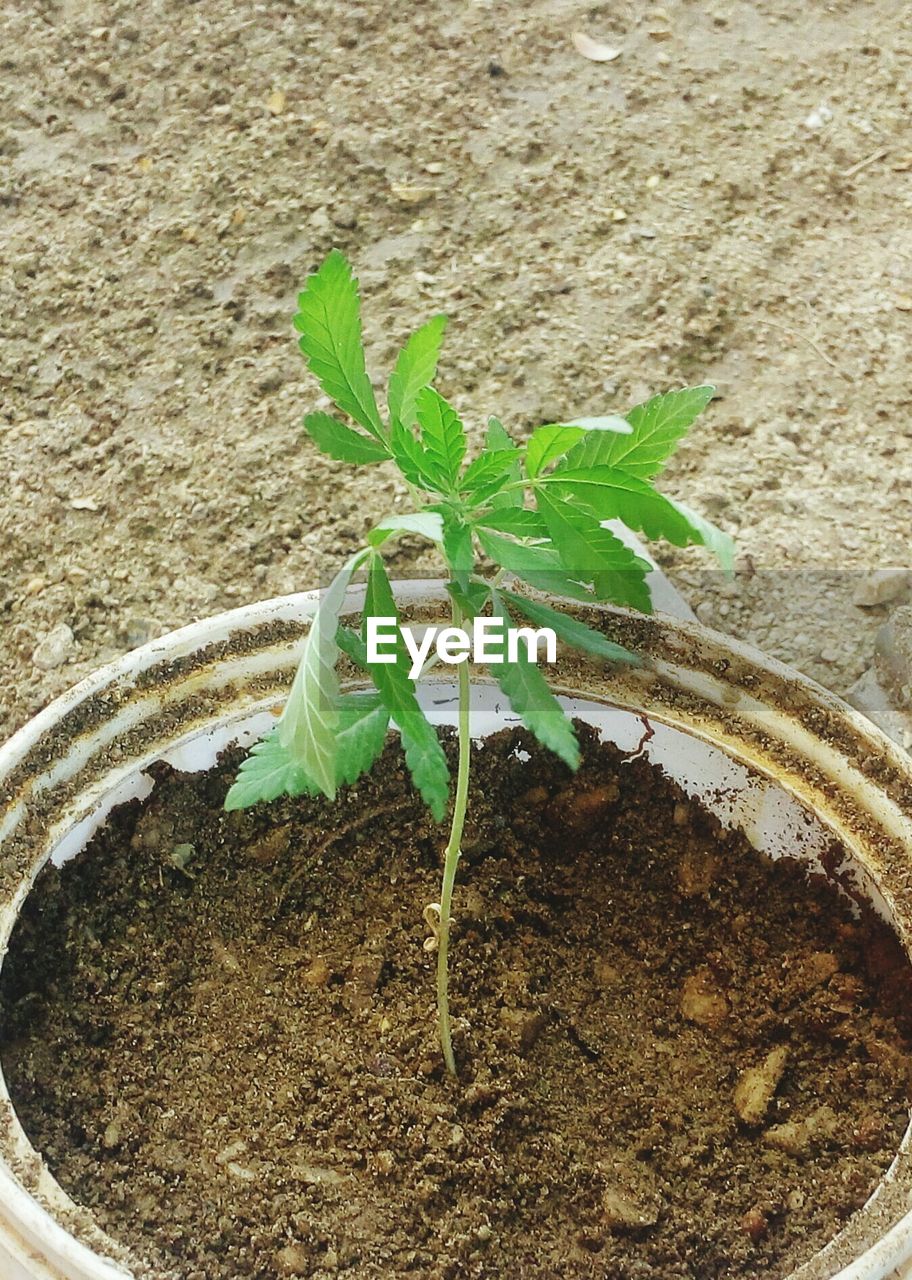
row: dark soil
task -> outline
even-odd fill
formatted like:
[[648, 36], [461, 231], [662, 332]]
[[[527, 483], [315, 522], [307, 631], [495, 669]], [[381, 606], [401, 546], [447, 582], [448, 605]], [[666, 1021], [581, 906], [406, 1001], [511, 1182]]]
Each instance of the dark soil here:
[[283, 801], [264, 811], [227, 815], [220, 808], [234, 762], [200, 778], [159, 770], [151, 799], [125, 806], [85, 854], [61, 870], [46, 870], [29, 899], [3, 972], [4, 1067], [21, 1121], [61, 1184], [139, 1258], [137, 1273], [203, 1280], [293, 1276], [424, 1277], [780, 1277], [818, 1249], [863, 1202], [893, 1156], [908, 1118], [910, 981], [893, 940], [879, 925], [855, 921], [830, 887], [787, 860], [771, 865], [684, 796], [650, 764], [588, 741], [582, 772], [573, 780], [519, 732], [504, 733], [478, 750], [453, 949], [459, 1083], [444, 1078], [436, 1045], [432, 969], [422, 909], [437, 896], [440, 835], [414, 800], [394, 745], [371, 776], [333, 807], [320, 800]]

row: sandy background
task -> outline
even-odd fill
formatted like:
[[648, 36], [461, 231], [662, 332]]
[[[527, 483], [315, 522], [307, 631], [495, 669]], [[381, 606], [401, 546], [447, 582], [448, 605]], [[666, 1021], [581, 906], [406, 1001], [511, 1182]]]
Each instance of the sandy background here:
[[[200, 3], [14, 2], [0, 16], [0, 599], [0, 734], [101, 662], [165, 630], [249, 599], [316, 585], [399, 493], [387, 473], [367, 468], [351, 479], [300, 437], [299, 418], [318, 401], [289, 331], [295, 289], [333, 243], [350, 253], [362, 280], [371, 361], [382, 374], [410, 328], [438, 309], [452, 317], [439, 385], [458, 402], [475, 434], [491, 412], [519, 433], [553, 417], [611, 411], [668, 385], [712, 379], [721, 393], [668, 472], [667, 486], [737, 534], [743, 575], [725, 585], [690, 554], [665, 559], [705, 619], [747, 636], [842, 691], [867, 664], [885, 608], [858, 609], [851, 594], [872, 567], [912, 562], [912, 427], [909, 356], [912, 309], [912, 138], [909, 133], [912, 10], [896, 1], [613, 4], [553, 1], [396, 4], [210, 0]], [[570, 41], [579, 29], [622, 50], [612, 63], [587, 62]]]

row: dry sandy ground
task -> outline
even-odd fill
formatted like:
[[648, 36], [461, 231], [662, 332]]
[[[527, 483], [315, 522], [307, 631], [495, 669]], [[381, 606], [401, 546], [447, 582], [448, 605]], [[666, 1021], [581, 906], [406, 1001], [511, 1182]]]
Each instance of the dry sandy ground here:
[[[395, 347], [419, 320], [440, 309], [452, 317], [439, 386], [458, 401], [475, 433], [492, 411], [520, 433], [544, 419], [618, 409], [656, 389], [704, 379], [718, 382], [721, 394], [668, 473], [667, 486], [736, 533], [747, 573], [732, 587], [702, 574], [695, 556], [667, 560], [702, 613], [843, 690], [867, 663], [883, 609], [864, 612], [850, 602], [857, 571], [910, 561], [912, 450], [908, 356], [912, 316], [912, 138], [909, 134], [912, 9], [896, 0], [722, 0], [629, 4], [553, 0], [402, 3], [232, 0], [119, 2], [8, 0], [0, 18], [0, 470], [1, 734], [100, 662], [161, 631], [250, 599], [318, 584], [369, 522], [400, 497], [390, 477], [368, 468], [349, 481], [300, 436], [299, 419], [317, 400], [288, 328], [295, 289], [333, 243], [353, 256], [368, 298], [366, 324], [373, 367], [385, 372]], [[616, 61], [595, 65], [570, 42], [579, 29], [622, 50]], [[75, 636], [55, 654], [35, 648], [60, 623]]]

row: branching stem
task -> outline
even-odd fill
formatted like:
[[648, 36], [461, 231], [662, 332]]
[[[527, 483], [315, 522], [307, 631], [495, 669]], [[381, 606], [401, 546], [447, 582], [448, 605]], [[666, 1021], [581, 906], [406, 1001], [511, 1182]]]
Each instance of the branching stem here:
[[[437, 995], [440, 1042], [447, 1070], [455, 1078], [457, 1074], [452, 1044], [448, 994], [448, 948], [451, 918], [451, 905], [467, 807], [471, 748], [470, 723], [470, 684], [468, 661], [459, 665], [458, 742], [458, 763], [456, 793], [449, 837], [445, 853], [441, 892], [437, 955]], [[454, 605], [453, 612], [453, 624], [460, 627], [463, 623], [461, 611]]]

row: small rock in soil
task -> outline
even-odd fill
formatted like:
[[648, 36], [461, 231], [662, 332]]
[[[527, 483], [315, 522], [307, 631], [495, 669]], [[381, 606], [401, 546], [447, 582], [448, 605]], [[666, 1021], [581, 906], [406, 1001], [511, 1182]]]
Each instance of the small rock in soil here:
[[739, 1077], [734, 1092], [734, 1105], [740, 1119], [747, 1125], [756, 1126], [762, 1122], [782, 1077], [788, 1056], [788, 1047], [779, 1046], [769, 1052], [762, 1065], [744, 1070]]
[[688, 1021], [707, 1028], [718, 1028], [728, 1017], [730, 1010], [729, 1002], [721, 988], [712, 970], [707, 966], [703, 966], [685, 979], [682, 990], [680, 1004], [682, 1014]]
[[247, 853], [253, 860], [262, 865], [272, 865], [287, 851], [290, 840], [290, 825], [272, 827], [265, 835], [250, 844], [247, 848]]
[[755, 1206], [746, 1212], [741, 1220], [741, 1227], [754, 1243], [758, 1243], [768, 1235], [769, 1225], [767, 1216], [759, 1206]]
[[642, 1230], [655, 1225], [658, 1221], [658, 1212], [654, 1206], [647, 1205], [631, 1197], [615, 1187], [609, 1187], [604, 1192], [602, 1198], [602, 1221], [605, 1227], [612, 1231]]
[[908, 570], [892, 568], [876, 571], [866, 576], [860, 581], [853, 594], [853, 604], [862, 607], [873, 607], [896, 600], [905, 595], [912, 586], [912, 575]]
[[809, 1148], [811, 1139], [809, 1128], [803, 1121], [788, 1121], [781, 1124], [773, 1126], [764, 1133], [763, 1138], [764, 1144], [787, 1154], [794, 1156], [800, 1155]]
[[277, 1273], [281, 1276], [291, 1277], [311, 1275], [311, 1253], [303, 1244], [293, 1244], [284, 1247], [275, 1254], [274, 1260]]
[[550, 824], [556, 827], [568, 826], [572, 829], [579, 830], [589, 827], [596, 823], [617, 800], [619, 796], [618, 784], [612, 783], [581, 791], [569, 790], [559, 793], [555, 798], [548, 811], [548, 819]]
[[549, 1019], [542, 1011], [530, 1011], [505, 1008], [500, 1011], [500, 1018], [508, 1033], [517, 1052], [524, 1056], [531, 1052], [543, 1032], [548, 1025]]
[[64, 665], [76, 652], [75, 638], [72, 630], [66, 623], [61, 623], [52, 629], [39, 643], [33, 651], [32, 662], [40, 670], [49, 671]]
[[706, 894], [716, 882], [720, 867], [719, 859], [704, 848], [695, 847], [687, 850], [679, 863], [677, 877], [679, 891], [683, 897], [688, 898]]
[[366, 952], [354, 957], [352, 962], [349, 981], [346, 986], [345, 997], [347, 1006], [354, 1012], [362, 1012], [369, 1007], [379, 984], [384, 962], [383, 957], [374, 953]]
[[333, 973], [323, 957], [315, 957], [303, 975], [303, 981], [309, 987], [315, 990], [324, 988], [328, 985]]
[[885, 684], [900, 706], [912, 705], [912, 606], [904, 606], [897, 609], [879, 631], [875, 643], [876, 664]]

